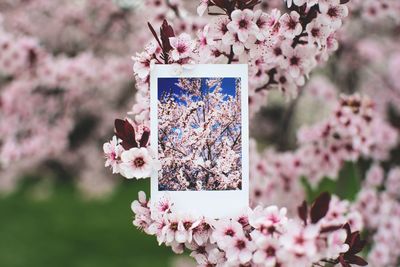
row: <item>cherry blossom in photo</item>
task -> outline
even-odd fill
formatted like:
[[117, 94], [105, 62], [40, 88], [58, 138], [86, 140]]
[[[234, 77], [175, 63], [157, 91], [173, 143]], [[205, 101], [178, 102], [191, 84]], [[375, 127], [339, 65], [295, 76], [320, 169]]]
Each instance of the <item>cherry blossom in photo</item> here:
[[159, 191], [200, 191], [223, 190], [242, 190], [242, 164], [241, 101], [241, 87], [239, 78], [158, 78], [158, 157], [162, 167], [159, 172]]

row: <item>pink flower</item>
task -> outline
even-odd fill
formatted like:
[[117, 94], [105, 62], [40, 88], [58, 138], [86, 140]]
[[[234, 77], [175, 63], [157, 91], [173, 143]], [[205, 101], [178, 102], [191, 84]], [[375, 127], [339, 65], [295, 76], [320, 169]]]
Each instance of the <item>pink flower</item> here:
[[257, 250], [255, 252], [253, 256], [253, 259], [254, 263], [259, 264], [263, 264], [263, 266], [271, 267], [276, 266], [277, 259], [277, 255], [280, 251], [280, 246], [279, 241], [275, 238], [261, 236], [258, 240], [255, 240], [257, 246]]
[[130, 150], [124, 151], [121, 155], [122, 163], [120, 164], [121, 170], [121, 174], [125, 177], [129, 179], [134, 178], [145, 178], [150, 176], [153, 169], [157, 167], [156, 163], [151, 157], [147, 149], [145, 148], [131, 148]]
[[198, 225], [193, 229], [193, 238], [194, 242], [198, 244], [200, 246], [205, 244], [209, 239], [213, 231], [212, 226], [211, 228], [211, 223], [209, 219], [202, 219]]
[[171, 201], [168, 195], [159, 199], [157, 202], [153, 203], [152, 208], [152, 210], [153, 216], [155, 220], [159, 217], [161, 217], [171, 212], [172, 211], [173, 203], [171, 203]]
[[212, 241], [217, 243], [219, 247], [224, 248], [228, 239], [231, 239], [238, 236], [244, 236], [242, 225], [236, 221], [225, 219], [223, 220], [219, 220], [214, 223], [213, 228], [214, 226], [214, 231], [212, 235]]
[[329, 251], [328, 257], [331, 258], [336, 258], [338, 257], [340, 253], [344, 253], [349, 250], [349, 245], [345, 243], [347, 236], [347, 232], [343, 229], [331, 233], [328, 237], [328, 244], [329, 248], [328, 253]]
[[228, 16], [221, 16], [212, 21], [214, 22], [212, 22], [210, 25], [211, 26], [210, 30], [210, 34], [216, 38], [216, 39], [220, 39], [229, 31], [227, 25], [231, 22]]
[[337, 29], [341, 27], [342, 23], [342, 19], [346, 17], [348, 14], [348, 9], [346, 5], [342, 5], [340, 4], [340, 0], [320, 0], [319, 4], [319, 8], [322, 14], [320, 15], [322, 19], [326, 24], [330, 25], [333, 29]]
[[189, 57], [192, 53], [195, 46], [195, 42], [192, 40], [190, 35], [186, 33], [182, 33], [177, 37], [171, 37], [170, 39], [170, 43], [173, 49], [171, 53], [172, 59], [176, 61]]
[[386, 187], [388, 192], [395, 197], [399, 197], [400, 195], [400, 167], [395, 167], [397, 168], [394, 168], [389, 171], [386, 183]]
[[194, 258], [198, 264], [199, 267], [220, 266], [226, 262], [225, 255], [225, 253], [219, 250], [217, 246], [213, 244], [207, 244], [203, 246], [199, 246], [194, 244], [188, 244], [186, 245], [190, 250], [194, 251], [189, 255]]
[[316, 63], [310, 59], [311, 51], [309, 47], [305, 46], [299, 45], [294, 48], [288, 43], [282, 43], [282, 49], [283, 55], [287, 58], [283, 63], [282, 68], [287, 69], [290, 75], [295, 79], [302, 75], [306, 75], [309, 71]]
[[151, 63], [152, 65], [155, 60], [151, 58], [155, 53], [159, 52], [159, 48], [156, 44], [155, 42], [150, 42], [147, 46], [144, 52], [140, 53], [137, 53], [135, 57], [132, 58], [134, 62], [133, 70], [136, 75], [142, 80], [146, 80], [150, 73], [150, 69]]
[[378, 187], [382, 184], [384, 177], [384, 172], [383, 168], [379, 165], [378, 164], [374, 164], [368, 171], [366, 175], [366, 181], [367, 186], [374, 187]]
[[317, 44], [318, 47], [325, 46], [327, 41], [327, 39], [331, 33], [331, 28], [327, 25], [321, 22], [321, 20], [317, 18], [309, 23], [308, 23], [306, 27], [306, 31], [308, 35], [308, 42], [311, 44]]
[[148, 201], [146, 200], [146, 196], [144, 192], [140, 191], [138, 194], [139, 198], [138, 200], [133, 201], [131, 205], [131, 209], [135, 214], [135, 218], [133, 222], [133, 226], [134, 225], [140, 229], [143, 229], [146, 233], [151, 234], [149, 231], [149, 228], [152, 223], [150, 212], [150, 210], [148, 207]]
[[200, 220], [196, 219], [191, 216], [187, 215], [183, 216], [182, 217], [178, 224], [178, 228], [175, 235], [175, 240], [179, 243], [183, 243], [187, 242], [191, 243], [192, 242], [193, 234], [193, 229], [197, 227], [200, 223]]
[[256, 36], [258, 40], [262, 41], [268, 39], [271, 35], [272, 28], [274, 25], [273, 21], [271, 24], [272, 18], [266, 13], [265, 13], [261, 10], [257, 10], [254, 12], [254, 16], [253, 20], [258, 28], [258, 31], [256, 31]]
[[228, 264], [232, 263], [233, 264], [245, 264], [249, 262], [252, 258], [253, 256], [253, 252], [256, 248], [254, 243], [250, 241], [244, 236], [236, 236], [232, 238], [227, 240], [226, 239], [226, 244], [224, 249], [228, 263]]
[[241, 41], [240, 40], [237, 33], [233, 33], [229, 31], [224, 35], [222, 39], [222, 43], [226, 45], [232, 45], [233, 51], [235, 55], [242, 55], [245, 50], [245, 44]]
[[119, 166], [121, 153], [124, 151], [122, 147], [119, 143], [116, 136], [114, 136], [112, 140], [109, 142], [104, 144], [103, 146], [103, 150], [106, 158], [105, 167], [109, 167], [109, 165], [112, 169], [113, 173], [119, 173], [120, 169]]
[[313, 257], [317, 252], [317, 243], [316, 243], [319, 232], [319, 228], [314, 225], [309, 225], [305, 228], [301, 226], [301, 224], [297, 221], [291, 221], [287, 227], [287, 232], [282, 235], [281, 240], [282, 244], [287, 250], [297, 254], [303, 255], [307, 255]]
[[227, 26], [228, 30], [232, 33], [237, 35], [239, 41], [243, 43], [245, 43], [247, 40], [250, 34], [255, 34], [258, 30], [258, 28], [256, 24], [252, 20], [254, 15], [252, 11], [248, 9], [244, 9], [246, 10], [236, 10], [232, 12], [231, 16], [232, 20]]
[[280, 29], [281, 33], [287, 38], [292, 39], [296, 36], [300, 34], [302, 31], [302, 26], [300, 22], [300, 16], [298, 12], [293, 11], [289, 14], [284, 14], [280, 19], [281, 28]]
[[287, 212], [286, 208], [278, 209], [278, 206], [270, 206], [264, 209], [260, 205], [254, 209], [254, 210], [249, 217], [250, 225], [265, 235], [271, 235], [277, 232], [281, 231], [283, 225], [286, 224], [287, 220], [286, 214]]
[[279, 69], [278, 70], [274, 77], [278, 84], [278, 89], [287, 95], [293, 95], [293, 96], [297, 95], [297, 86], [294, 79], [290, 74], [283, 70]]
[[178, 232], [178, 229], [180, 221], [180, 216], [176, 213], [171, 213], [167, 216], [167, 221], [162, 229], [161, 234], [162, 238], [159, 240], [168, 244], [175, 242], [176, 242], [176, 236]]

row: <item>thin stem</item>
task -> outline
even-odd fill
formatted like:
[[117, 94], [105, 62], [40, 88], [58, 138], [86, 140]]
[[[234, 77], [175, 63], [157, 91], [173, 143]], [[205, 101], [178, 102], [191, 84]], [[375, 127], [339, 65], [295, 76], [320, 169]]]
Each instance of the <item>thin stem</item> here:
[[231, 44], [230, 49], [230, 53], [228, 57], [228, 63], [226, 64], [231, 64], [233, 60], [234, 56], [233, 47]]

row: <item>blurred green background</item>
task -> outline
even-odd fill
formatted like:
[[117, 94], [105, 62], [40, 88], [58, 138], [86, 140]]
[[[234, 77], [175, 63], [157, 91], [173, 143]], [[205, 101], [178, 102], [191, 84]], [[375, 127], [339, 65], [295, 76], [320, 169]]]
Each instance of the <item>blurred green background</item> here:
[[158, 246], [155, 237], [148, 236], [136, 229], [132, 224], [133, 215], [130, 209], [131, 202], [137, 198], [137, 191], [149, 189], [149, 181], [124, 181], [108, 199], [92, 201], [82, 198], [73, 185], [66, 181], [59, 181], [57, 185], [51, 186], [50, 193], [38, 194], [38, 188], [46, 187], [41, 180], [28, 179], [18, 191], [8, 196], [3, 196], [0, 200], [0, 267], [44, 267], [49, 266], [68, 267], [138, 266], [147, 267], [171, 265], [173, 254], [169, 248]]

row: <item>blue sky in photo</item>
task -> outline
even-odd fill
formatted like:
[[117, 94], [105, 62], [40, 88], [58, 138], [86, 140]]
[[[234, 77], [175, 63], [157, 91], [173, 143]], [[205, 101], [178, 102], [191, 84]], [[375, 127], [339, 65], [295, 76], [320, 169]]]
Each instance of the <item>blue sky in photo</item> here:
[[[172, 89], [173, 93], [177, 95], [181, 95], [183, 91], [181, 88], [176, 85], [178, 82], [178, 78], [158, 78], [158, 99], [161, 99], [161, 97], [164, 92], [168, 92]], [[235, 96], [236, 94], [236, 78], [230, 78], [227, 77], [222, 79], [222, 88], [221, 92], [228, 95]], [[210, 78], [207, 77], [205, 78], [201, 78], [202, 80], [202, 88], [200, 88], [204, 91], [208, 89], [205, 83], [206, 80]], [[215, 88], [211, 88], [211, 92], [213, 89]]]

